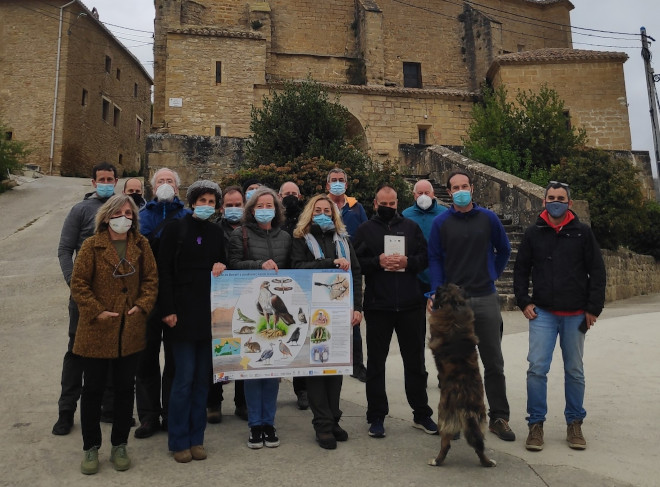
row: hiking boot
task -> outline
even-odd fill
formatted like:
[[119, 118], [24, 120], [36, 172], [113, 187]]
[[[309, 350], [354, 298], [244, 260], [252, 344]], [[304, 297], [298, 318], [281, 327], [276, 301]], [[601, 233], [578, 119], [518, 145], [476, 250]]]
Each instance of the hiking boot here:
[[81, 473], [88, 475], [96, 474], [99, 470], [98, 451], [98, 447], [93, 447], [88, 450], [84, 450], [84, 454], [83, 459], [81, 463]]
[[183, 450], [175, 452], [174, 452], [173, 456], [174, 460], [178, 463], [188, 463], [192, 461], [192, 455], [190, 449], [185, 449], [187, 450]]
[[377, 418], [372, 421], [368, 433], [370, 437], [377, 438], [383, 438], [387, 435], [385, 433], [384, 422], [384, 418]]
[[543, 449], [544, 443], [543, 437], [544, 433], [543, 428], [543, 423], [529, 424], [529, 433], [525, 445], [526, 449], [532, 451], [540, 451]]
[[435, 422], [429, 417], [418, 419], [414, 419], [413, 423], [413, 427], [422, 430], [428, 434], [434, 435], [438, 435], [438, 428]]
[[211, 424], [218, 424], [222, 422], [222, 414], [220, 405], [215, 407], [213, 407], [207, 408], [207, 422]]
[[509, 426], [508, 421], [502, 418], [496, 418], [490, 420], [489, 425], [489, 430], [495, 434], [501, 439], [505, 441], [515, 441], [515, 435]]
[[252, 449], [259, 449], [264, 446], [262, 426], [255, 426], [250, 428], [250, 436], [247, 443], [247, 446]]
[[127, 453], [127, 444], [120, 444], [111, 448], [110, 462], [114, 464], [114, 469], [118, 471], [124, 471], [129, 469], [131, 465], [131, 460]]
[[577, 420], [567, 425], [567, 440], [570, 448], [575, 449], [581, 450], [586, 449], [587, 444], [585, 439], [582, 433], [581, 428], [582, 421]]
[[270, 448], [278, 447], [280, 445], [280, 441], [276, 434], [276, 431], [273, 425], [262, 425], [264, 445]]
[[234, 413], [236, 416], [245, 421], [249, 420], [248, 419], [248, 416], [247, 407], [244, 405], [240, 406], [236, 406]]
[[146, 420], [135, 430], [134, 435], [135, 438], [142, 439], [150, 437], [161, 429], [158, 420], [153, 421], [151, 420]]
[[333, 425], [332, 430], [332, 434], [334, 437], [336, 441], [344, 442], [348, 440], [348, 434], [344, 429], [340, 427], [338, 423], [337, 422]]
[[53, 425], [52, 434], [57, 435], [68, 435], [72, 428], [74, 420], [74, 411], [63, 411], [59, 413], [57, 422]]
[[328, 449], [336, 449], [337, 445], [337, 441], [332, 433], [326, 432], [322, 433], [317, 431], [316, 436], [316, 440], [321, 448]]
[[190, 450], [192, 458], [192, 459], [197, 460], [204, 460], [207, 458], [207, 454], [205, 449], [203, 445], [194, 445], [196, 446], [191, 446]]
[[296, 392], [297, 398], [297, 405], [298, 409], [303, 410], [307, 410], [309, 407], [309, 402], [307, 392], [306, 390], [304, 390]]

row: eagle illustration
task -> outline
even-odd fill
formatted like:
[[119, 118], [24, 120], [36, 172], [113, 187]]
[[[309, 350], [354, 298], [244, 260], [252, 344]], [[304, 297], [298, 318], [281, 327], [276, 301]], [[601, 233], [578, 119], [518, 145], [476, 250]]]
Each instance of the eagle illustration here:
[[269, 290], [270, 283], [265, 281], [261, 284], [256, 306], [259, 313], [264, 316], [267, 325], [270, 326], [270, 316], [274, 317], [271, 328], [274, 328], [280, 319], [287, 325], [290, 325], [295, 323], [293, 316], [289, 313], [287, 308], [282, 299]]

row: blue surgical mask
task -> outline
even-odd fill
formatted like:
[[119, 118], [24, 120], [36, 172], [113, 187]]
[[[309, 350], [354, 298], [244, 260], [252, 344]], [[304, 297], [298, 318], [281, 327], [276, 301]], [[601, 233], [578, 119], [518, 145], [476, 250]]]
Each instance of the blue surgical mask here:
[[275, 210], [266, 208], [267, 209], [256, 209], [254, 214], [255, 218], [258, 223], [268, 223], [272, 221], [275, 215]]
[[346, 189], [346, 184], [343, 182], [332, 182], [330, 185], [330, 193], [336, 196], [340, 196], [344, 194]]
[[215, 213], [215, 209], [213, 206], [201, 205], [197, 205], [194, 209], [194, 215], [198, 218], [202, 220], [206, 220], [210, 217]]
[[564, 216], [568, 210], [568, 202], [552, 201], [554, 202], [546, 202], [545, 207], [548, 212], [550, 216], [556, 219], [560, 218]]
[[231, 223], [236, 223], [240, 221], [243, 215], [244, 209], [241, 207], [228, 207], [224, 209], [225, 219]]
[[455, 205], [459, 207], [463, 207], [468, 206], [471, 202], [471, 192], [468, 190], [461, 190], [452, 194], [452, 199]]
[[114, 188], [115, 188], [114, 184], [109, 184], [97, 183], [96, 188], [96, 192], [99, 198], [107, 198], [111, 197], [114, 193]]
[[335, 228], [334, 222], [331, 217], [325, 214], [321, 214], [313, 216], [313, 222], [317, 224], [321, 229], [325, 231], [330, 230]]
[[249, 190], [245, 193], [246, 201], [250, 199], [253, 195], [255, 193], [256, 189], [251, 189], [253, 190]]

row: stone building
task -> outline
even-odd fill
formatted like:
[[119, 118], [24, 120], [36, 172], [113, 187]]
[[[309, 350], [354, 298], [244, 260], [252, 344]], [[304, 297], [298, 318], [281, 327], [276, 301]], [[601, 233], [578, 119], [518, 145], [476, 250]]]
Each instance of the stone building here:
[[27, 162], [38, 166], [46, 173], [89, 177], [93, 165], [106, 160], [118, 167], [120, 175], [139, 172], [145, 161], [146, 137], [151, 125], [151, 91], [152, 79], [140, 63], [102, 23], [96, 10], [90, 11], [80, 0], [0, 0], [0, 121], [7, 126], [13, 139], [26, 142], [31, 152]]
[[265, 1], [225, 0], [156, 0], [155, 59], [154, 128], [161, 133], [149, 150], [150, 166], [186, 164], [186, 136], [245, 138], [249, 136], [250, 108], [286, 80], [312, 78], [341, 96], [340, 101], [351, 112], [350, 135], [363, 135], [365, 146], [377, 158], [399, 159], [401, 145], [410, 144], [461, 146], [471, 119], [472, 105], [478, 100], [480, 84], [488, 79], [493, 85], [506, 84], [514, 96], [517, 89], [538, 89], [542, 81], [558, 91], [566, 102], [571, 123], [585, 127], [591, 144], [605, 149], [630, 151], [631, 143], [623, 75], [624, 54], [573, 50], [570, 26], [570, 0], [481, 0], [478, 4], [435, 0], [323, 0], [273, 0]]

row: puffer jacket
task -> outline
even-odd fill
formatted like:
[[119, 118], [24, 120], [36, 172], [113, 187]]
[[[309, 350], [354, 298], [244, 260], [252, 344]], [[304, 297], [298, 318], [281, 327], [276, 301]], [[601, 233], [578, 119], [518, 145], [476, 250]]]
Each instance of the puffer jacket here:
[[[132, 231], [128, 232], [125, 259], [136, 269], [133, 274], [114, 278], [113, 273], [120, 260], [107, 230], [86, 239], [75, 261], [71, 282], [71, 294], [78, 307], [80, 314], [73, 350], [76, 355], [92, 358], [114, 358], [126, 356], [139, 352], [145, 348], [146, 319], [155, 302], [158, 288], [158, 275], [155, 261], [150, 247], [146, 238]], [[120, 316], [99, 320], [97, 316], [104, 311], [117, 312]], [[130, 315], [126, 313], [137, 304], [142, 311]]]
[[271, 259], [277, 264], [278, 268], [289, 268], [291, 245], [292, 237], [279, 226], [270, 230], [264, 230], [255, 223], [249, 222], [245, 224], [247, 231], [247, 255], [244, 257], [243, 232], [243, 226], [234, 230], [230, 238], [230, 248], [229, 252], [230, 264], [230, 269], [240, 270], [253, 269], [261, 269], [264, 262]]

